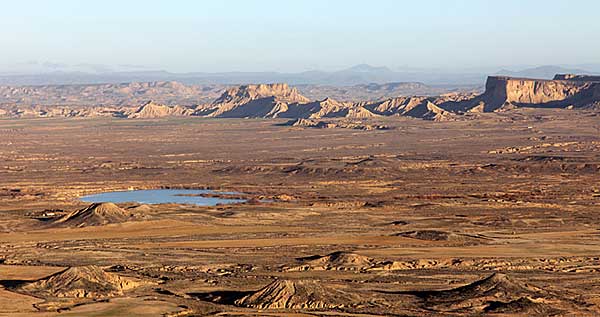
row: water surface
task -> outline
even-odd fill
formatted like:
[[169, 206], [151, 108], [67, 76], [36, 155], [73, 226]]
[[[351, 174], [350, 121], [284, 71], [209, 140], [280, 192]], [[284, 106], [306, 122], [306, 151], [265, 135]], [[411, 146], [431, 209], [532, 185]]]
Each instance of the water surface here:
[[219, 197], [213, 197], [191, 196], [189, 195], [210, 194], [233, 195], [239, 193], [227, 192], [219, 192], [208, 190], [171, 189], [170, 189], [160, 189], [156, 190], [142, 190], [120, 191], [108, 192], [84, 196], [79, 199], [83, 201], [93, 203], [108, 202], [117, 203], [134, 202], [144, 204], [159, 204], [166, 203], [189, 204], [193, 204], [201, 206], [214, 206], [218, 204], [228, 204], [244, 202], [246, 200], [242, 199]]

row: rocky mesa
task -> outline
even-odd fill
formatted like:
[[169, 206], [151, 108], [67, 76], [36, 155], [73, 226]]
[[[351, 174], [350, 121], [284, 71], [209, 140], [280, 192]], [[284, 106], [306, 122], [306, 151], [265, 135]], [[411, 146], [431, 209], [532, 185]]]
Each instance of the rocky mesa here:
[[373, 101], [351, 102], [342, 102], [329, 97], [321, 100], [312, 101], [303, 95], [295, 88], [283, 83], [250, 85], [244, 85], [227, 89], [213, 102], [192, 106], [167, 105], [151, 101], [143, 103], [140, 107], [106, 106], [91, 107], [65, 106], [32, 106], [28, 107], [11, 105], [0, 106], [0, 117], [94, 117], [103, 116], [146, 119], [176, 116], [192, 116], [212, 118], [277, 118], [300, 119], [342, 118], [361, 119], [392, 116], [405, 117], [436, 121], [447, 121], [460, 120], [474, 117], [465, 115], [471, 113], [498, 112], [522, 107], [575, 109], [582, 108], [594, 108], [600, 105], [600, 76], [594, 76], [559, 74], [552, 80], [548, 80], [494, 76], [488, 77], [484, 92], [480, 94], [451, 93], [435, 97], [417, 96], [402, 96]]
[[473, 99], [470, 105], [474, 107], [483, 105], [483, 112], [495, 111], [509, 104], [518, 107], [557, 108], [579, 108], [597, 105], [600, 100], [600, 81], [598, 76], [570, 75], [563, 75], [559, 74], [552, 80], [547, 80], [493, 76], [488, 77], [485, 92], [481, 95]]

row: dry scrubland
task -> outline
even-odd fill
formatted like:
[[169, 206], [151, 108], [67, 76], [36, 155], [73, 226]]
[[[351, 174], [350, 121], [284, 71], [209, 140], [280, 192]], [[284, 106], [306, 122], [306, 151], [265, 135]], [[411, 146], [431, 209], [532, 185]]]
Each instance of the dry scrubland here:
[[[435, 122], [405, 118], [370, 118], [368, 124], [386, 126], [386, 130], [316, 129], [279, 125], [287, 120], [174, 118], [135, 120], [100, 118], [66, 119], [0, 119], [0, 258], [0, 314], [28, 316], [120, 316], [193, 315], [248, 316], [361, 316], [384, 315], [411, 316], [448, 316], [482, 314], [537, 316], [562, 315], [600, 315], [599, 240], [599, 125], [595, 112], [524, 108], [498, 113], [480, 113], [477, 121]], [[208, 188], [245, 192], [247, 197], [273, 201], [208, 207], [169, 205], [104, 204], [89, 206], [78, 201], [78, 196], [105, 191], [162, 187]]]

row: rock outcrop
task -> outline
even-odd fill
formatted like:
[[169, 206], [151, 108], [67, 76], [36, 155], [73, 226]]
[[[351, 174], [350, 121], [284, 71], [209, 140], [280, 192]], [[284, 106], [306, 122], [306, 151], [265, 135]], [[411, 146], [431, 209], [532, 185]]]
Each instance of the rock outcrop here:
[[465, 244], [479, 244], [485, 242], [486, 238], [481, 237], [479, 236], [448, 232], [444, 231], [434, 230], [417, 230], [413, 231], [409, 231], [401, 232], [394, 235], [399, 236], [425, 241], [440, 241], [452, 243]]
[[559, 307], [568, 307], [573, 304], [539, 288], [512, 280], [509, 276], [497, 272], [488, 277], [464, 286], [448, 290], [415, 292], [413, 293], [423, 300], [424, 306], [431, 310], [449, 312], [474, 314], [491, 313], [524, 314], [530, 316], [547, 316], [561, 312], [550, 304], [562, 302]]
[[133, 214], [119, 207], [113, 203], [94, 203], [87, 207], [79, 210], [74, 211], [55, 220], [51, 221], [50, 225], [54, 227], [79, 227], [104, 225], [112, 223], [119, 223], [124, 222], [132, 218]]
[[252, 100], [264, 98], [275, 97], [278, 101], [290, 103], [306, 103], [310, 101], [309, 99], [301, 95], [296, 88], [292, 88], [288, 85], [284, 83], [277, 83], [273, 84], [246, 85], [228, 89], [217, 99], [212, 104], [224, 104], [231, 103], [242, 104]]
[[300, 119], [293, 119], [284, 124], [287, 126], [307, 128], [312, 128], [329, 129], [336, 128], [351, 129], [367, 131], [376, 130], [386, 130], [390, 129], [387, 125], [367, 124], [360, 121], [349, 120], [337, 121], [326, 121], [322, 120], [310, 119], [298, 118]]
[[291, 88], [286, 84], [261, 84], [259, 85], [246, 85], [228, 89], [218, 98], [210, 104], [198, 108], [195, 113], [197, 115], [210, 117], [233, 118], [260, 117], [277, 117], [279, 113], [287, 111], [287, 105], [292, 103], [299, 104], [309, 103], [309, 100], [298, 92], [296, 88]]
[[126, 117], [131, 118], [141, 118], [143, 119], [158, 118], [174, 116], [188, 116], [192, 114], [193, 110], [180, 106], [169, 106], [156, 103], [152, 101], [148, 101], [141, 106], [134, 112]]
[[289, 271], [296, 271], [315, 270], [320, 271], [325, 270], [358, 271], [367, 269], [372, 267], [375, 263], [373, 259], [365, 256], [354, 253], [341, 251], [337, 251], [323, 256], [313, 256], [306, 258], [302, 258], [298, 259], [302, 264], [293, 268], [289, 269]]
[[556, 78], [563, 78], [566, 80], [547, 80], [516, 78], [495, 76], [488, 77], [485, 93], [464, 104], [469, 108], [483, 105], [483, 112], [490, 112], [495, 111], [503, 107], [507, 103], [519, 107], [556, 108], [576, 107], [579, 108], [589, 106], [600, 100], [600, 82], [586, 80], [585, 76], [579, 77], [575, 76], [557, 75]]
[[13, 288], [15, 291], [45, 298], [50, 297], [91, 298], [97, 298], [118, 296], [123, 294], [123, 292], [137, 287], [144, 283], [135, 280], [122, 277], [116, 274], [106, 272], [99, 267], [95, 266], [83, 266], [81, 267], [71, 267], [65, 270], [39, 280], [31, 282], [26, 282]]
[[313, 310], [338, 308], [348, 306], [361, 300], [359, 297], [329, 285], [323, 285], [317, 281], [309, 280], [276, 280], [259, 290], [251, 293], [235, 301], [236, 305], [244, 307], [263, 309], [306, 309]]
[[374, 117], [375, 115], [362, 106], [358, 105], [339, 102], [331, 98], [327, 98], [323, 100], [314, 102], [306, 105], [311, 111], [310, 113], [306, 113], [301, 116], [313, 119], [339, 117], [348, 118], [365, 118]]

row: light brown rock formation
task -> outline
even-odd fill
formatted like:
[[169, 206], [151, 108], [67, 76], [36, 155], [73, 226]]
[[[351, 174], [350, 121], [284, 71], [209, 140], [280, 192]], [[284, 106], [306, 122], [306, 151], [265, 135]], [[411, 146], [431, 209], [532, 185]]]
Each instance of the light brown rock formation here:
[[278, 101], [290, 103], [296, 102], [301, 103], [309, 102], [309, 99], [301, 95], [296, 88], [292, 88], [284, 83], [277, 83], [273, 84], [244, 85], [242, 86], [228, 89], [217, 99], [212, 104], [220, 104], [235, 103], [239, 104], [253, 100], [262, 98], [275, 97]]
[[261, 84], [259, 85], [246, 85], [228, 89], [218, 98], [210, 104], [199, 108], [194, 114], [211, 117], [228, 117], [232, 118], [247, 117], [277, 117], [278, 112], [285, 112], [289, 103], [306, 103], [310, 100], [298, 93], [297, 89], [291, 88], [286, 84]]
[[[485, 112], [495, 111], [506, 103], [511, 103], [518, 107], [536, 107], [563, 108], [571, 106], [578, 107], [583, 107], [588, 106], [599, 100], [600, 94], [600, 82], [580, 80], [573, 80], [574, 76], [567, 80], [548, 80], [528, 79], [492, 76], [488, 78], [484, 94], [474, 99], [474, 101], [483, 102]], [[557, 76], [557, 78], [568, 78], [566, 77]]]
[[359, 254], [348, 252], [338, 251], [322, 256], [315, 256], [299, 259], [303, 263], [299, 266], [290, 269], [290, 271], [319, 270], [362, 270], [370, 268], [375, 263], [373, 259]]
[[59, 218], [51, 222], [51, 225], [57, 227], [79, 227], [103, 225], [113, 223], [120, 223], [128, 220], [133, 216], [131, 213], [119, 207], [113, 203], [94, 203], [87, 207], [79, 210], [74, 211]]
[[434, 99], [425, 97], [399, 97], [373, 103], [367, 103], [364, 107], [374, 113], [379, 115], [388, 116], [404, 116], [429, 120], [436, 121], [444, 121], [453, 119], [453, 114], [439, 107], [434, 103]]
[[336, 128], [352, 129], [369, 131], [374, 130], [386, 130], [390, 128], [385, 125], [379, 125], [367, 124], [360, 121], [349, 120], [337, 121], [327, 121], [315, 119], [308, 119], [300, 118], [291, 120], [283, 125], [289, 126], [307, 128], [321, 128], [325, 129]]
[[95, 266], [83, 266], [81, 267], [72, 267], [37, 281], [25, 283], [14, 288], [17, 292], [29, 294], [36, 296], [50, 297], [89, 298], [108, 297], [122, 295], [123, 292], [137, 287], [144, 283], [123, 277], [116, 274], [106, 272], [99, 267]]
[[[303, 113], [300, 117], [304, 117], [313, 119], [341, 117], [346, 118], [357, 118], [355, 119], [374, 117], [375, 115], [362, 106], [350, 103], [342, 103], [330, 98], [329, 98], [304, 105], [297, 106], [311, 111]], [[294, 117], [294, 112], [290, 114]], [[289, 113], [286, 117], [290, 117]]]
[[316, 281], [310, 280], [276, 280], [261, 289], [235, 301], [235, 304], [239, 306], [263, 309], [329, 309], [347, 306], [351, 303], [355, 303], [360, 300], [357, 295], [350, 294], [343, 291], [332, 286], [322, 284]]
[[[135, 109], [125, 107], [35, 106], [26, 107], [11, 105], [2, 107], [1, 117], [90, 117], [103, 116], [133, 118], [157, 118], [173, 116], [193, 116], [223, 118], [283, 118], [298, 119], [345, 118], [362, 119], [381, 116], [400, 116], [435, 121], [445, 121], [456, 120], [466, 113], [500, 112], [522, 107], [555, 108], [585, 108], [600, 107], [600, 83], [599, 76], [572, 75], [559, 75], [553, 80], [543, 80], [492, 76], [487, 79], [485, 92], [481, 95], [467, 94], [448, 94], [435, 97], [414, 96], [410, 97], [398, 97], [375, 101], [351, 102], [342, 102], [329, 98], [315, 101], [311, 101], [286, 84], [270, 84], [246, 85], [228, 89], [218, 98], [211, 103], [191, 107], [169, 106], [153, 102], [148, 102]], [[170, 88], [175, 89], [177, 83], [171, 83]], [[130, 88], [122, 88], [128, 92]], [[185, 86], [178, 89], [186, 90]]]
[[169, 106], [155, 103], [152, 101], [148, 101], [141, 106], [134, 112], [127, 117], [130, 118], [142, 118], [146, 119], [151, 118], [159, 118], [171, 116], [188, 116], [192, 114], [193, 110], [180, 106]]

